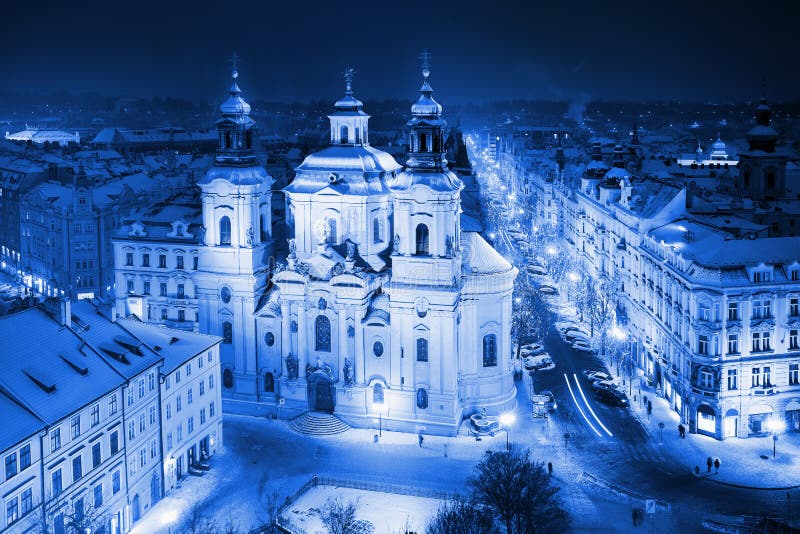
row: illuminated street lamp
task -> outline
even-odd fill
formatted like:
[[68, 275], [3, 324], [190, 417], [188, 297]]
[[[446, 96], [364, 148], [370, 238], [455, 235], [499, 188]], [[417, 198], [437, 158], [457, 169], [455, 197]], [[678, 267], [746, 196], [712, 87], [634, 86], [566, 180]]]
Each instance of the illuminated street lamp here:
[[773, 445], [773, 460], [776, 456], [776, 446], [778, 439], [779, 434], [783, 433], [786, 429], [786, 425], [785, 421], [781, 418], [776, 416], [771, 416], [767, 421], [767, 429], [772, 433]]
[[567, 277], [571, 282], [576, 283], [580, 281], [580, 276], [576, 273], [572, 271], [571, 271], [567, 273]]
[[504, 427], [506, 431], [507, 443], [507, 449], [506, 447], [507, 452], [510, 451], [509, 434], [510, 427], [515, 421], [515, 417], [514, 413], [510, 412], [506, 412], [500, 416], [499, 421]]

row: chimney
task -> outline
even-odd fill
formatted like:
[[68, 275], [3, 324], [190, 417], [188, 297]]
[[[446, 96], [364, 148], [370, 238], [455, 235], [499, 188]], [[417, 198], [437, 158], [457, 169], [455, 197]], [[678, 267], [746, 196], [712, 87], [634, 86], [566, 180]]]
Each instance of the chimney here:
[[61, 325], [64, 326], [71, 327], [71, 301], [69, 297], [63, 297], [59, 299], [59, 309], [58, 318]]

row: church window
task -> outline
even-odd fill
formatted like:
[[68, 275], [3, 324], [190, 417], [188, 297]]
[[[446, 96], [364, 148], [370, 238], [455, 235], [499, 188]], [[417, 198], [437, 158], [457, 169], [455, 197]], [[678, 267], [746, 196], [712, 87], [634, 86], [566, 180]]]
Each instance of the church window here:
[[223, 386], [228, 389], [232, 388], [233, 386], [233, 375], [231, 370], [226, 368], [223, 372]]
[[424, 224], [418, 224], [416, 228], [416, 255], [429, 255], [429, 232], [428, 227]]
[[428, 339], [420, 337], [416, 339], [416, 361], [421, 362], [428, 362]]
[[384, 404], [384, 389], [382, 384], [376, 383], [373, 387], [373, 404], [382, 405]]
[[220, 297], [224, 304], [225, 303], [229, 303], [232, 295], [231, 290], [228, 286], [224, 286], [220, 291]]
[[427, 152], [427, 134], [423, 132], [424, 133], [420, 133], [419, 142], [419, 152]]
[[355, 129], [355, 138], [354, 142], [356, 143], [360, 143], [360, 130], [357, 126]]
[[231, 131], [226, 131], [225, 134], [225, 139], [223, 149], [228, 149], [232, 147]]
[[374, 356], [378, 358], [382, 356], [384, 352], [384, 347], [381, 341], [375, 341], [372, 348]]
[[423, 388], [418, 388], [416, 394], [416, 404], [419, 409], [428, 409], [428, 394], [427, 390]]
[[268, 234], [266, 224], [266, 218], [264, 214], [263, 213], [260, 217], [260, 240], [263, 242], [267, 240], [268, 238]]
[[229, 217], [223, 216], [219, 222], [220, 245], [231, 245], [231, 222]]
[[268, 393], [273, 393], [275, 390], [275, 386], [274, 375], [270, 372], [265, 373], [264, 387], [264, 391]]
[[245, 136], [246, 142], [246, 148], [251, 150], [252, 146], [252, 132], [253, 131], [249, 130], [246, 133], [246, 138]]
[[228, 344], [232, 344], [232, 323], [225, 321], [222, 325], [222, 331], [223, 343]]
[[315, 321], [315, 350], [318, 351], [331, 352], [331, 326], [330, 321], [326, 315], [319, 315]]
[[774, 189], [775, 187], [775, 173], [771, 170], [766, 173], [766, 187], [765, 185], [766, 190], [770, 191]]
[[265, 343], [268, 347], [272, 347], [274, 345], [275, 341], [275, 337], [273, 333], [268, 331], [265, 335]]
[[349, 130], [348, 126], [344, 125], [342, 125], [340, 129], [340, 143], [345, 144], [349, 143]]
[[374, 243], [379, 243], [383, 241], [383, 221], [381, 217], [376, 217], [373, 221], [373, 239]]
[[328, 218], [326, 221], [326, 243], [331, 244], [337, 244], [337, 221], [333, 218]]
[[488, 334], [483, 337], [483, 367], [493, 367], [497, 366], [497, 349], [496, 334]]

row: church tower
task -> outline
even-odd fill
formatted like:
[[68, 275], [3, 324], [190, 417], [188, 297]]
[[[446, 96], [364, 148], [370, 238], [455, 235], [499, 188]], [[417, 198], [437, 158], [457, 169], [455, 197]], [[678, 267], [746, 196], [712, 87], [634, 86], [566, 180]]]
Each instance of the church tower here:
[[234, 57], [233, 78], [228, 97], [220, 107], [221, 118], [217, 121], [218, 143], [215, 164], [198, 184], [201, 188], [204, 236], [198, 251], [198, 271], [194, 277], [199, 299], [199, 331], [224, 337], [220, 350], [223, 369], [223, 384], [235, 399], [256, 395], [256, 332], [252, 315], [268, 281], [273, 248], [271, 221], [271, 187], [274, 181], [257, 162], [254, 147], [257, 141], [253, 121], [250, 117], [251, 106], [242, 98]]
[[785, 174], [787, 158], [786, 154], [776, 148], [779, 134], [771, 125], [771, 110], [767, 102], [766, 98], [762, 97], [755, 113], [755, 124], [747, 134], [749, 149], [739, 154], [737, 186], [744, 196], [757, 200], [772, 200], [785, 198], [788, 194]]

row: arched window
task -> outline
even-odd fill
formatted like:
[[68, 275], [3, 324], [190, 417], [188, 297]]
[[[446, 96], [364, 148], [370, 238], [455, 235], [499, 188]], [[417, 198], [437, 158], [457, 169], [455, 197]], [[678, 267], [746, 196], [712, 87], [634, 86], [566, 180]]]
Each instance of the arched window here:
[[268, 237], [268, 234], [266, 226], [266, 217], [263, 213], [260, 216], [260, 239], [262, 242], [267, 241]]
[[334, 245], [337, 244], [337, 223], [336, 219], [332, 218], [328, 218], [326, 221], [326, 243]]
[[232, 147], [232, 143], [231, 132], [226, 130], [225, 135], [224, 144], [223, 148], [225, 149], [229, 149]]
[[232, 323], [225, 321], [222, 325], [222, 331], [223, 343], [228, 344], [232, 344]]
[[219, 222], [219, 241], [220, 245], [231, 245], [231, 222], [229, 217], [223, 216]]
[[423, 132], [424, 133], [420, 133], [419, 142], [419, 146], [418, 151], [421, 152], [427, 152], [427, 134]]
[[354, 142], [356, 143], [360, 143], [361, 142], [360, 135], [360, 130], [357, 126], [355, 129], [355, 138]]
[[318, 351], [331, 352], [331, 326], [330, 321], [326, 315], [319, 315], [315, 321], [315, 350]]
[[345, 144], [349, 143], [349, 130], [348, 126], [344, 125], [342, 125], [340, 129], [340, 143]]
[[424, 224], [418, 224], [416, 228], [416, 255], [429, 255], [429, 232], [428, 227]]
[[383, 229], [382, 218], [379, 216], [373, 220], [373, 239], [374, 243], [379, 243], [383, 241]]
[[253, 131], [249, 130], [246, 133], [246, 138], [245, 136], [246, 142], [246, 148], [251, 150], [252, 146], [252, 132]]
[[233, 375], [231, 370], [226, 368], [223, 372], [223, 386], [228, 389], [232, 388], [233, 386]]
[[275, 386], [274, 375], [270, 372], [265, 373], [264, 386], [264, 391], [268, 393], [273, 393], [275, 390]]
[[373, 404], [384, 405], [384, 390], [382, 384], [376, 383], [373, 387]]
[[419, 409], [428, 409], [428, 394], [427, 390], [423, 388], [418, 388], [416, 394], [416, 404]]
[[428, 362], [428, 339], [420, 337], [416, 339], [416, 361], [421, 362]]
[[493, 367], [497, 366], [497, 349], [496, 334], [488, 334], [483, 337], [483, 367]]

